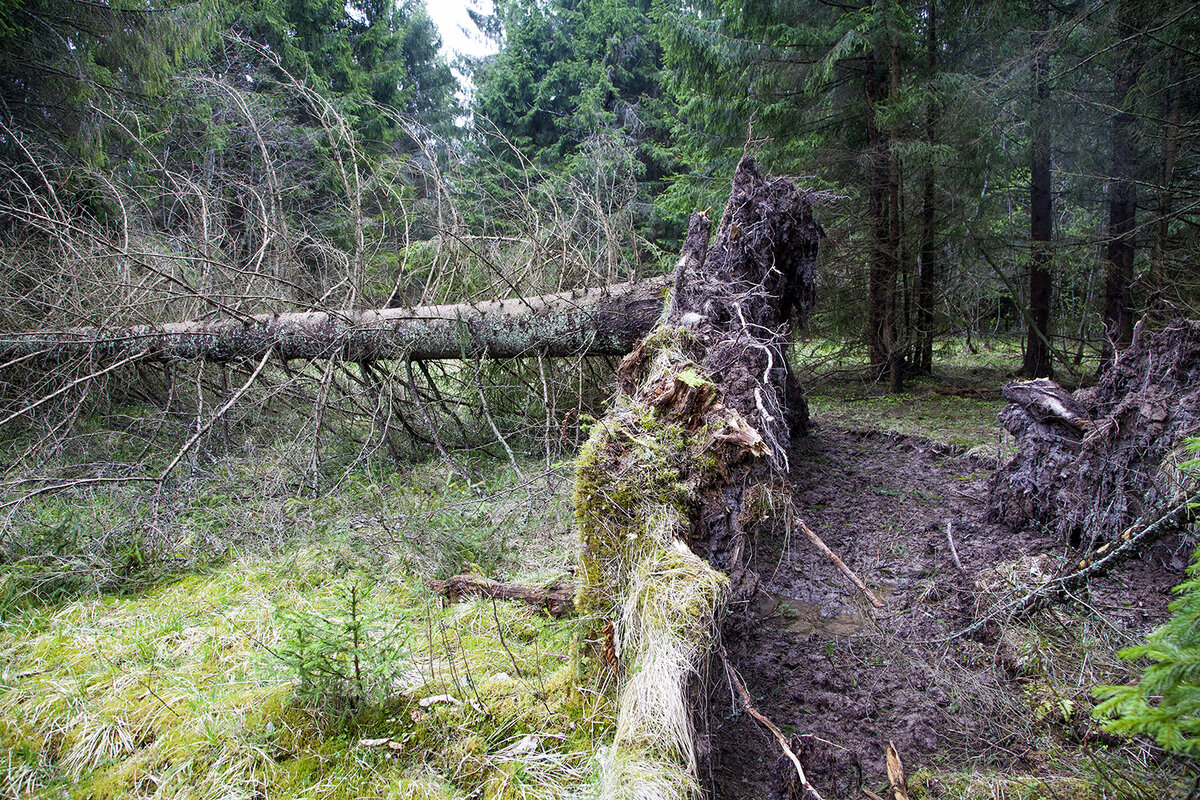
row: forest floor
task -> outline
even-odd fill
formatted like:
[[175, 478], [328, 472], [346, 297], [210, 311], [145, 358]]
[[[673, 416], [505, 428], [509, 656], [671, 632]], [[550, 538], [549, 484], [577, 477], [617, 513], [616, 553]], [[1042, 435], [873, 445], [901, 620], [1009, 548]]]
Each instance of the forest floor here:
[[[351, 455], [336, 489], [319, 497], [297, 495], [309, 458], [265, 437], [200, 465], [159, 523], [176, 530], [177, 555], [147, 566], [145, 497], [119, 487], [91, 492], [87, 506], [52, 495], [25, 504], [10, 518], [12, 538], [0, 571], [0, 797], [552, 798], [581, 796], [595, 775], [595, 753], [612, 735], [612, 684], [594, 664], [572, 658], [588, 620], [554, 620], [518, 604], [477, 601], [446, 607], [423, 584], [466, 568], [502, 580], [531, 584], [571, 578], [576, 548], [570, 509], [571, 464], [521, 461], [524, 479], [495, 461], [472, 464], [485, 482], [469, 488], [437, 460], [404, 471], [355, 466]], [[983, 520], [987, 478], [1011, 448], [995, 420], [1011, 350], [941, 358], [937, 378], [915, 382], [900, 398], [860, 381], [850, 354], [843, 365], [818, 356], [815, 343], [804, 356], [824, 377], [808, 380], [816, 430], [794, 452], [794, 510], [885, 602], [873, 610], [802, 534], [782, 528], [759, 539], [751, 556], [763, 586], [752, 602], [736, 608], [723, 645], [758, 709], [786, 731], [824, 797], [864, 797], [861, 787], [887, 797], [883, 752], [893, 741], [909, 772], [913, 798], [1045, 800], [1183, 797], [1196, 775], [1194, 766], [1145, 742], [1112, 738], [1090, 717], [1095, 686], [1130, 680], [1134, 670], [1115, 656], [1162, 620], [1195, 542], [1167, 540], [1075, 599], [1018, 624], [999, 622], [974, 638], [953, 636], [991, 606], [1018, 594], [1080, 556], [1036, 531], [1012, 532]], [[719, 800], [801, 797], [771, 735], [733, 704], [727, 684], [715, 682], [708, 700], [709, 755], [703, 777]], [[62, 457], [84, 463], [128, 451], [121, 435], [98, 433]], [[358, 635], [367, 642], [361, 679], [351, 667]], [[948, 522], [962, 569], [950, 552]]]
[[[1067, 569], [1083, 556], [1036, 528], [1014, 531], [985, 519], [988, 477], [1011, 453], [1011, 442], [995, 421], [1001, 384], [1009, 378], [1003, 352], [941, 366], [938, 378], [915, 382], [903, 396], [889, 397], [845, 372], [812, 384], [815, 433], [796, 447], [792, 510], [859, 574], [885, 605], [876, 610], [799, 531], [787, 531], [759, 543], [751, 562], [763, 583], [749, 607], [730, 611], [745, 618], [725, 627], [728, 657], [753, 694], [757, 708], [790, 735], [810, 779], [828, 797], [861, 797], [863, 787], [886, 796], [885, 750], [892, 742], [909, 769], [914, 796], [954, 798], [1172, 797], [1186, 795], [1188, 765], [1145, 743], [1122, 741], [1103, 732], [1091, 713], [1095, 686], [1127, 682], [1138, 673], [1115, 655], [1165, 620], [1172, 587], [1181, 581], [1195, 541], [1188, 536], [1166, 540], [1066, 604], [1018, 623], [1002, 617], [972, 638], [955, 635], [979, 617]], [[709, 693], [709, 733], [715, 753], [708, 768], [716, 797], [732, 799], [801, 797], [792, 769], [761, 725], [734, 710], [727, 687]]]

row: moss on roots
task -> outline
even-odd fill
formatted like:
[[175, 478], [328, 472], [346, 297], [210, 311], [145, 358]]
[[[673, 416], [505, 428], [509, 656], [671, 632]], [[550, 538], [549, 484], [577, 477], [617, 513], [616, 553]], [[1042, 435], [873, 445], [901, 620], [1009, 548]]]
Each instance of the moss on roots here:
[[687, 547], [690, 519], [694, 515], [697, 487], [720, 471], [722, 461], [712, 449], [712, 432], [726, 425], [729, 412], [717, 403], [711, 380], [699, 372], [683, 350], [687, 332], [662, 325], [632, 357], [645, 377], [635, 393], [619, 396], [614, 412], [593, 430], [579, 457], [575, 495], [576, 517], [582, 545], [583, 584], [577, 607], [615, 622], [622, 680], [615, 742], [602, 760], [600, 793], [603, 798], [690, 798], [699, 795], [691, 711], [686, 694], [690, 677], [706, 662], [729, 584], [728, 579]]

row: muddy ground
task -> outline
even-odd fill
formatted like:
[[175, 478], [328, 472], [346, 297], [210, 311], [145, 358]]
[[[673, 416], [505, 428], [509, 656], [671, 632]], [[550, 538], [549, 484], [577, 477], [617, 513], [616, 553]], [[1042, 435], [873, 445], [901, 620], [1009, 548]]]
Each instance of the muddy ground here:
[[[984, 521], [986, 481], [996, 465], [919, 439], [820, 426], [796, 448], [793, 492], [798, 513], [885, 601], [885, 608], [872, 611], [829, 561], [799, 533], [760, 537], [750, 563], [763, 581], [753, 600], [731, 608], [723, 638], [730, 660], [747, 685], [758, 709], [790, 735], [812, 781], [825, 797], [863, 797], [860, 786], [884, 793], [884, 750], [893, 740], [910, 772], [920, 768], [975, 771], [993, 769], [1039, 774], [1047, 768], [1045, 752], [1021, 718], [1029, 716], [1027, 688], [1035, 676], [1026, 651], [997, 625], [973, 638], [952, 638], [1000, 595], [1021, 592], [1020, 584], [1079, 560], [1079, 555], [1037, 530], [1014, 531]], [[727, 682], [716, 680], [710, 693], [707, 738], [713, 750], [703, 770], [714, 797], [726, 800], [800, 797], [793, 770], [768, 732], [732, 702]], [[1089, 589], [1088, 605], [1115, 630], [1139, 637], [1164, 618], [1171, 588], [1181, 580], [1189, 546], [1185, 541], [1164, 542]], [[1060, 727], [1067, 740], [1092, 742], [1102, 738], [1083, 707]], [[945, 534], [946, 521], [953, 522], [953, 538], [963, 569], [956, 567]]]

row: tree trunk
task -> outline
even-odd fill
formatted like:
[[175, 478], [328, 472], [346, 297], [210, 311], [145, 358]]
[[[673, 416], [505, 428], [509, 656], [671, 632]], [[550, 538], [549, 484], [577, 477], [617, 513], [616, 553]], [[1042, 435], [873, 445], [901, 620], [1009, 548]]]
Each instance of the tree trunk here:
[[340, 357], [357, 363], [399, 358], [416, 361], [481, 357], [512, 358], [540, 353], [546, 356], [623, 355], [658, 321], [666, 279], [658, 278], [594, 289], [508, 300], [380, 310], [288, 313], [214, 322], [189, 322], [118, 329], [85, 328], [0, 335], [0, 364], [29, 357], [42, 364], [90, 358], [96, 363], [112, 363], [129, 358], [157, 361], [200, 360], [222, 362], [259, 358], [270, 349], [282, 360]]
[[1118, 110], [1112, 121], [1112, 170], [1109, 185], [1109, 213], [1104, 323], [1105, 337], [1101, 368], [1108, 367], [1114, 356], [1113, 346], [1122, 347], [1128, 344], [1132, 335], [1132, 305], [1131, 286], [1133, 278], [1134, 240], [1136, 209], [1137, 156], [1131, 133], [1134, 117], [1128, 107], [1139, 69], [1133, 40], [1133, 29], [1128, 20], [1130, 11], [1126, 3], [1119, 3], [1117, 29], [1121, 59], [1113, 80], [1114, 105]]
[[871, 233], [871, 250], [869, 256], [868, 297], [868, 348], [870, 365], [879, 377], [894, 382], [902, 365], [896, 363], [899, 355], [896, 351], [896, 278], [898, 271], [898, 230], [894, 212], [898, 204], [896, 172], [897, 168], [891, 153], [889, 133], [878, 127], [875, 121], [877, 106], [888, 98], [890, 68], [880, 69], [876, 52], [870, 51], [866, 58], [865, 90], [868, 137], [868, 205]]
[[[894, 146], [899, 136], [897, 126], [894, 121], [889, 128], [887, 140], [888, 176], [888, 236], [886, 253], [890, 275], [889, 286], [890, 297], [888, 301], [892, 318], [889, 347], [890, 355], [888, 363], [889, 392], [894, 394], [902, 391], [906, 365], [895, 320], [896, 308], [896, 285], [901, 265], [901, 233], [900, 160]], [[889, 97], [896, 98], [899, 94], [901, 68], [899, 43], [894, 33], [890, 42]], [[908, 321], [907, 315], [903, 321], [906, 337]]]
[[[916, 302], [917, 309], [915, 358], [913, 366], [922, 374], [929, 375], [932, 370], [933, 331], [935, 286], [937, 265], [935, 172], [932, 164], [927, 164], [923, 178], [922, 207], [920, 242], [920, 261]], [[936, 74], [937, 67], [936, 0], [929, 0], [927, 26], [927, 67], [931, 77]], [[931, 150], [935, 140], [936, 116], [934, 99], [930, 99], [926, 108], [925, 139]]]
[[1177, 61], [1173, 58], [1168, 61], [1166, 72], [1168, 82], [1165, 91], [1165, 123], [1162, 128], [1157, 197], [1158, 202], [1154, 252], [1152, 263], [1152, 281], [1154, 289], [1160, 291], [1166, 288], [1166, 258], [1173, 201], [1172, 185], [1178, 148], [1183, 93], [1175, 87], [1176, 75], [1175, 65]]
[[814, 297], [814, 271], [820, 235], [807, 195], [785, 179], [764, 180], [750, 160], [743, 159], [735, 174], [733, 191], [714, 242], [709, 247], [710, 219], [694, 212], [677, 268], [666, 320], [623, 360], [618, 371], [619, 389], [613, 412], [596, 427], [580, 455], [575, 495], [576, 515], [582, 543], [582, 610], [607, 617], [615, 633], [618, 675], [622, 675], [615, 743], [601, 769], [601, 798], [691, 799], [699, 792], [698, 756], [693, 738], [694, 676], [705, 675], [729, 588], [754, 584], [742, 565], [750, 526], [760, 520], [772, 490], [780, 492], [789, 466], [790, 439], [807, 423], [806, 403], [784, 360], [793, 310], [803, 317]]
[[1031, 129], [1031, 190], [1029, 314], [1030, 320], [1022, 372], [1031, 377], [1052, 377], [1051, 355], [1049, 346], [1051, 301], [1052, 297], [1050, 240], [1052, 235], [1051, 143], [1048, 116], [1049, 99], [1047, 42], [1045, 32], [1048, 27], [1049, 0], [1031, 0], [1031, 8], [1043, 34], [1034, 41], [1033, 70], [1033, 95], [1030, 119]]

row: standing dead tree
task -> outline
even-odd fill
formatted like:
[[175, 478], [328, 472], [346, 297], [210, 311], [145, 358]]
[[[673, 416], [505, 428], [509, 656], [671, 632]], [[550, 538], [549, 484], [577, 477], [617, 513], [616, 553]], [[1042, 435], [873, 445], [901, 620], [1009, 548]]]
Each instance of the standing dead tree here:
[[814, 299], [814, 273], [821, 230], [813, 218], [808, 196], [787, 179], [765, 179], [748, 158], [736, 170], [732, 193], [715, 239], [710, 243], [711, 220], [703, 213], [692, 214], [664, 321], [624, 359], [618, 371], [619, 388], [609, 415], [595, 427], [580, 456], [574, 501], [583, 550], [582, 609], [608, 616], [615, 627], [614, 645], [622, 680], [615, 743], [605, 759], [601, 779], [604, 798], [690, 798], [700, 792], [693, 729], [698, 677], [706, 672], [730, 588], [742, 583], [748, 525], [764, 515], [765, 493], [785, 482], [791, 438], [807, 428], [807, 404], [783, 357], [793, 311], [802, 318]]

